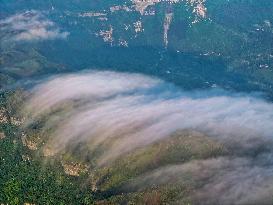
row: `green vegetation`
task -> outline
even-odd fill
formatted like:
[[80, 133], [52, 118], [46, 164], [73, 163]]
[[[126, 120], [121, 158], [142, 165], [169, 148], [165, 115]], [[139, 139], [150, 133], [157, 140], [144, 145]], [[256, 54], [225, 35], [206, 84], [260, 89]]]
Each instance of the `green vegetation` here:
[[[86, 69], [98, 69], [141, 73], [158, 77], [188, 90], [218, 86], [222, 88], [246, 92], [261, 91], [273, 99], [273, 56], [272, 52], [273, 38], [273, 3], [267, 0], [254, 1], [250, 0], [207, 0], [205, 4], [207, 11], [207, 18], [192, 25], [194, 18], [191, 6], [183, 3], [170, 6], [166, 2], [150, 7], [151, 11], [156, 11], [156, 16], [140, 16], [139, 12], [110, 12], [109, 7], [116, 5], [132, 5], [121, 0], [103, 1], [99, 2], [87, 0], [77, 1], [56, 1], [46, 0], [42, 1], [32, 0], [24, 1], [0, 0], [0, 20], [26, 10], [34, 9], [48, 12], [48, 18], [61, 29], [70, 33], [69, 37], [64, 40], [17, 42], [7, 40], [14, 31], [4, 32], [0, 30], [0, 203], [14, 205], [27, 203], [32, 204], [140, 204], [154, 205], [159, 204], [191, 204], [192, 200], [189, 196], [199, 185], [190, 174], [184, 177], [184, 182], [173, 185], [166, 184], [136, 189], [130, 188], [129, 184], [139, 177], [163, 167], [180, 164], [184, 164], [193, 160], [213, 159], [222, 156], [233, 156], [231, 150], [212, 138], [201, 134], [183, 130], [174, 134], [170, 138], [133, 151], [102, 167], [97, 164], [98, 156], [113, 142], [109, 140], [95, 151], [90, 151], [89, 144], [70, 145], [61, 153], [55, 154], [45, 145], [50, 145], [51, 130], [44, 127], [45, 123], [52, 119], [54, 125], [54, 115], [66, 115], [66, 109], [70, 109], [74, 102], [54, 111], [53, 116], [45, 115], [25, 129], [20, 126], [23, 120], [22, 106], [25, 99], [25, 88], [54, 73], [61, 73]], [[166, 49], [163, 42], [163, 27], [165, 15], [169, 12], [174, 12], [168, 35], [168, 46]], [[78, 14], [91, 11], [108, 12], [106, 21], [98, 21], [93, 18], [81, 18]], [[101, 30], [109, 30], [111, 24], [114, 30], [113, 35], [115, 41], [112, 46], [104, 42], [98, 34]], [[141, 20], [144, 32], [135, 33], [134, 23]], [[129, 47], [118, 46], [119, 39], [127, 39]]]
[[[17, 90], [17, 91], [1, 93], [1, 108], [5, 110], [4, 115], [9, 114], [8, 120], [0, 125], [0, 132], [4, 133], [5, 137], [0, 139], [0, 160], [1, 164], [0, 177], [0, 202], [17, 205], [25, 203], [36, 204], [152, 204], [164, 204], [178, 201], [185, 204], [190, 204], [189, 194], [196, 184], [189, 177], [186, 184], [169, 185], [165, 184], [138, 190], [123, 189], [125, 186], [137, 177], [156, 169], [165, 166], [185, 163], [191, 160], [212, 158], [218, 156], [223, 156], [227, 154], [226, 150], [222, 145], [199, 133], [185, 131], [176, 133], [168, 139], [156, 143], [144, 148], [141, 148], [118, 159], [112, 163], [102, 167], [96, 166], [96, 155], [100, 154], [98, 149], [96, 153], [90, 153], [85, 146], [68, 148], [65, 152], [52, 156], [44, 156], [43, 151], [44, 145], [39, 138], [43, 138], [44, 131], [41, 126], [30, 127], [26, 130], [21, 130], [20, 126], [14, 124], [13, 119], [21, 119], [18, 114], [23, 100], [24, 92]], [[26, 131], [27, 135], [27, 142], [21, 135]], [[39, 142], [37, 146], [33, 146], [37, 141]], [[107, 142], [103, 148], [107, 149]]]
[[[44, 158], [39, 157], [32, 151], [23, 146], [21, 138], [21, 132], [18, 126], [14, 126], [10, 120], [6, 123], [2, 123], [0, 126], [0, 131], [4, 133], [6, 137], [0, 140], [0, 203], [11, 204], [13, 205], [26, 203], [43, 204], [93, 204], [95, 199], [94, 194], [89, 187], [85, 184], [86, 176], [82, 175], [79, 177], [74, 177], [66, 175], [62, 167], [60, 162], [52, 161], [45, 163]], [[8, 112], [15, 110], [11, 105], [7, 99], [14, 99], [14, 93], [2, 95], [1, 102], [3, 108], [5, 104]]]

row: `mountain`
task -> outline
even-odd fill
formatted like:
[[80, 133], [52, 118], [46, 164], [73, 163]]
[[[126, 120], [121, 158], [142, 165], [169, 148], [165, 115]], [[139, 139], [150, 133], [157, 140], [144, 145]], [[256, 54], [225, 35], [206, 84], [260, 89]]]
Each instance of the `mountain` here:
[[[123, 70], [134, 70], [138, 72], [156, 75], [178, 83], [182, 81], [188, 81], [190, 76], [190, 82], [181, 86], [192, 87], [207, 87], [215, 84], [228, 88], [250, 90], [256, 89], [267, 91], [271, 96], [272, 62], [271, 50], [272, 44], [272, 30], [271, 26], [272, 14], [272, 4], [266, 0], [257, 2], [251, 1], [182, 1], [139, 1], [108, 1], [103, 3], [86, 1], [60, 1], [56, 2], [50, 1], [37, 2], [33, 1], [2, 1], [2, 18], [9, 17], [16, 13], [35, 12], [27, 10], [36, 10], [41, 15], [55, 23], [64, 32], [70, 33], [64, 42], [60, 39], [48, 41], [31, 42], [31, 46], [49, 61], [75, 69], [81, 69], [93, 67], [99, 67]], [[11, 49], [10, 43], [2, 46], [2, 50]], [[241, 85], [235, 85], [239, 78], [242, 83]], [[35, 16], [28, 19], [34, 21]], [[2, 52], [2, 56], [8, 52]], [[4, 27], [3, 32], [7, 34]]]
[[266, 0], [137, 0], [57, 0], [0, 0], [0, 204], [197, 204], [272, 204], [273, 189], [272, 184], [272, 133], [273, 39], [273, 2]]

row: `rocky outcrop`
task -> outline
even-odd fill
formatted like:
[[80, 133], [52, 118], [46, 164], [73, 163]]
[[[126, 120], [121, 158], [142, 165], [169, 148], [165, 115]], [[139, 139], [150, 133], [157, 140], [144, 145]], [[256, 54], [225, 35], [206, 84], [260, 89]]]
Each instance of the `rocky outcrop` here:
[[0, 123], [8, 123], [8, 119], [6, 115], [6, 112], [4, 108], [0, 108]]
[[86, 173], [88, 170], [88, 166], [80, 163], [70, 162], [66, 162], [62, 161], [61, 163], [63, 167], [64, 171], [67, 175], [74, 176], [78, 176], [82, 173]]
[[38, 143], [35, 142], [28, 139], [25, 133], [22, 133], [22, 137], [21, 138], [23, 145], [27, 147], [28, 149], [33, 150], [33, 151], [38, 149]]
[[0, 140], [4, 139], [6, 137], [4, 133], [5, 132], [0, 132]]

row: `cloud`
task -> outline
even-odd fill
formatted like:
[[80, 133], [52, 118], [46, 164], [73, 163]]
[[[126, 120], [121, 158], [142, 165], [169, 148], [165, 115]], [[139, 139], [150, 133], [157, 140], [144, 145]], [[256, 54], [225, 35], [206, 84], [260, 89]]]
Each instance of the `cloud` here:
[[45, 17], [42, 13], [37, 11], [31, 10], [32, 11], [27, 11], [23, 13], [19, 13], [9, 17], [0, 21], [0, 26], [2, 31], [6, 33], [8, 38], [17, 41], [39, 41], [43, 40], [62, 39], [66, 38], [69, 34], [68, 32], [64, 32], [59, 29], [55, 24], [55, 23]]
[[[104, 165], [127, 153], [169, 137], [178, 130], [195, 130], [206, 134], [215, 140], [221, 142], [230, 152], [229, 156], [206, 160], [192, 161], [186, 164], [170, 165], [145, 174], [136, 179], [125, 188], [142, 189], [153, 184], [184, 183], [190, 177], [199, 183], [191, 195], [197, 204], [230, 204], [248, 204], [247, 202], [267, 204], [272, 195], [273, 187], [273, 165], [272, 161], [273, 153], [273, 104], [254, 95], [248, 95], [240, 93], [233, 93], [219, 89], [188, 91], [182, 90], [171, 84], [158, 79], [138, 74], [120, 73], [107, 71], [103, 72], [93, 72], [63, 75], [52, 78], [37, 86], [31, 91], [31, 96], [25, 107], [25, 112], [31, 116], [28, 121], [30, 124], [42, 116], [47, 116], [46, 129], [50, 130], [51, 139], [47, 145], [57, 153], [64, 151], [70, 144], [88, 144], [91, 150], [95, 150], [106, 144], [108, 148], [101, 151], [98, 158], [98, 166]], [[64, 112], [56, 112], [59, 108], [64, 108]]]
[[[156, 170], [136, 178], [133, 182], [126, 186], [126, 189], [141, 190], [151, 186], [168, 184], [172, 186], [181, 185], [193, 188], [194, 192], [190, 194], [194, 204], [205, 204], [203, 205], [220, 204], [226, 205], [235, 204], [272, 204], [273, 182], [273, 172], [272, 159], [266, 161], [268, 165], [261, 165], [257, 159], [235, 157], [237, 158], [220, 157], [213, 159], [191, 161], [185, 164], [168, 166]], [[196, 184], [192, 184], [193, 180]]]
[[[252, 140], [253, 145], [258, 143], [262, 140], [272, 139], [273, 117], [273, 105], [261, 99], [256, 98], [239, 94], [235, 95], [222, 90], [218, 90], [187, 92], [183, 91], [168, 83], [152, 78], [143, 75], [111, 72], [92, 72], [90, 73], [61, 76], [53, 79], [35, 88], [31, 99], [27, 104], [27, 109], [32, 111], [32, 116], [38, 116], [55, 108], [62, 103], [69, 101], [84, 101], [81, 105], [74, 107], [68, 112], [70, 116], [66, 118], [56, 130], [57, 141], [65, 146], [70, 140], [75, 139], [82, 141], [93, 140], [93, 143], [99, 144], [110, 138], [120, 139], [106, 154], [105, 159], [119, 156], [123, 153], [154, 142], [168, 136], [175, 131], [185, 129], [192, 129], [203, 132], [223, 140], [231, 138], [235, 142], [259, 137], [259, 141]], [[244, 146], [252, 146], [248, 144]]]

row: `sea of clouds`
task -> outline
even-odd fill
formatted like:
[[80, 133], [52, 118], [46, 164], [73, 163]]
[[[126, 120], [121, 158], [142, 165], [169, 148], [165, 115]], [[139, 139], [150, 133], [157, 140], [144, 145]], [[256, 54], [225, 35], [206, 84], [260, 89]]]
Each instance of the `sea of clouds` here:
[[109, 163], [121, 156], [139, 148], [169, 137], [174, 132], [180, 130], [194, 130], [205, 133], [215, 140], [221, 142], [231, 150], [230, 156], [198, 161], [191, 161], [186, 164], [176, 165], [171, 165], [157, 169], [138, 178], [129, 185], [133, 189], [138, 189], [155, 184], [178, 183], [186, 173], [191, 173], [195, 180], [200, 182], [200, 187], [194, 192], [193, 196], [198, 203], [207, 204], [244, 204], [248, 202], [268, 204], [273, 197], [273, 149], [272, 142], [273, 132], [273, 104], [257, 96], [248, 94], [234, 93], [219, 89], [185, 91], [169, 83], [156, 78], [137, 74], [106, 71], [88, 72], [62, 75], [51, 78], [33, 88], [24, 110], [31, 117], [27, 120], [30, 124], [40, 117], [53, 113], [58, 108], [72, 104], [66, 112], [58, 115], [48, 121], [47, 126], [53, 129], [50, 146], [56, 153], [61, 152], [71, 143], [77, 144], [84, 143], [90, 144], [90, 149], [95, 149], [105, 142], [111, 140], [107, 150], [103, 151], [99, 157], [98, 162], [99, 166]]

